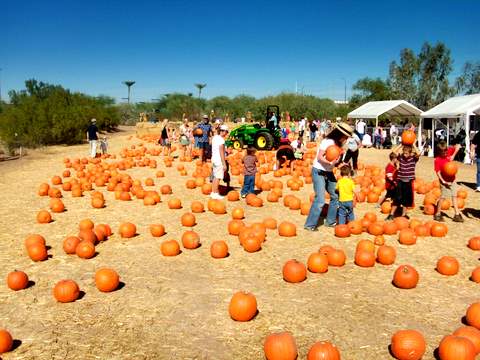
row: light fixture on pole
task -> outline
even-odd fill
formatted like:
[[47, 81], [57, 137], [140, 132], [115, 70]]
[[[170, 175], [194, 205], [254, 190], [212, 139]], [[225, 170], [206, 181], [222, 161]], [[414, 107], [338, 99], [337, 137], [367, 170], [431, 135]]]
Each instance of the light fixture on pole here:
[[130, 91], [131, 85], [132, 87], [135, 83], [135, 81], [124, 81], [123, 84], [125, 84], [128, 88], [128, 95], [127, 99], [129, 105], [130, 103]]

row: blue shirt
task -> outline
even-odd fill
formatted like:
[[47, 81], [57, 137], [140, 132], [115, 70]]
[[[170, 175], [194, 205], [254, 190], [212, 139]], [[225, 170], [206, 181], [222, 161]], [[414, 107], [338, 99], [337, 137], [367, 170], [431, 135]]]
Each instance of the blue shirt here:
[[208, 141], [211, 130], [211, 125], [209, 124], [202, 123], [198, 125], [198, 128], [202, 129], [203, 133], [202, 136], [199, 137], [198, 141], [201, 143], [209, 142]]

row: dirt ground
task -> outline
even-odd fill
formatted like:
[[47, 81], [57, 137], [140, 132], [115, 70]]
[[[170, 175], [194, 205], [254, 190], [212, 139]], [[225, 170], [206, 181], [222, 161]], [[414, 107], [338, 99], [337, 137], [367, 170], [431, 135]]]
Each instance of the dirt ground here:
[[[180, 224], [180, 216], [189, 209], [192, 200], [208, 201], [199, 189], [187, 190], [184, 183], [189, 177], [180, 177], [175, 165], [167, 169], [159, 159], [159, 169], [165, 170], [166, 178], [156, 180], [155, 169], [139, 167], [127, 171], [136, 178], [155, 177], [155, 189], [167, 183], [173, 186], [173, 195], [163, 196], [160, 205], [146, 207], [139, 199], [129, 202], [114, 201], [114, 194], [102, 188], [106, 201], [105, 209], [92, 209], [89, 196], [73, 198], [66, 192], [63, 199], [67, 212], [53, 215], [55, 221], [47, 225], [36, 224], [36, 212], [48, 207], [49, 198], [37, 196], [38, 185], [63, 172], [63, 157], [87, 157], [88, 145], [66, 147], [58, 146], [30, 152], [28, 156], [18, 160], [0, 163], [0, 190], [3, 204], [0, 208], [0, 276], [3, 280], [14, 269], [24, 270], [35, 284], [24, 291], [12, 292], [4, 283], [0, 287], [0, 328], [7, 328], [17, 340], [15, 350], [3, 355], [3, 359], [263, 359], [263, 340], [271, 332], [290, 331], [296, 339], [300, 359], [304, 359], [311, 345], [318, 340], [332, 341], [341, 351], [342, 359], [391, 359], [388, 348], [392, 334], [397, 330], [411, 328], [423, 332], [428, 345], [424, 359], [431, 359], [442, 337], [458, 328], [469, 304], [479, 300], [479, 285], [469, 280], [470, 273], [479, 263], [479, 255], [465, 246], [469, 238], [480, 234], [479, 194], [468, 188], [466, 219], [465, 223], [458, 225], [446, 219], [450, 230], [446, 238], [420, 238], [414, 246], [400, 245], [394, 235], [386, 237], [387, 243], [397, 249], [396, 265], [361, 268], [352, 263], [358, 239], [372, 237], [366, 234], [345, 239], [334, 238], [332, 229], [321, 227], [318, 233], [305, 232], [302, 227], [306, 217], [284, 207], [283, 202], [275, 203], [264, 202], [263, 208], [252, 208], [241, 202], [227, 202], [227, 210], [244, 205], [247, 222], [255, 222], [268, 216], [296, 223], [298, 236], [284, 239], [270, 229], [261, 251], [250, 254], [241, 248], [236, 237], [228, 235], [227, 224], [231, 215], [196, 214], [198, 224], [193, 229], [200, 234], [202, 246], [172, 258], [162, 256], [158, 247], [164, 239], [180, 239], [184, 229]], [[85, 217], [99, 223], [108, 223], [116, 233], [121, 222], [128, 221], [136, 224], [139, 235], [131, 239], [121, 239], [118, 234], [97, 246], [98, 255], [89, 261], [64, 254], [61, 241], [68, 235], [78, 234], [78, 222]], [[347, 264], [340, 268], [330, 267], [326, 274], [308, 274], [308, 279], [301, 284], [288, 284], [282, 278], [282, 266], [289, 259], [295, 258], [305, 263], [309, 255], [325, 243], [346, 250]], [[240, 290], [252, 292], [257, 298], [259, 313], [252, 321], [242, 323], [231, 320], [228, 313], [228, 303], [233, 293]], [[23, 241], [29, 233], [43, 234], [50, 248], [51, 259], [35, 264], [26, 255]], [[124, 286], [113, 293], [100, 293], [95, 287], [93, 276], [99, 267], [112, 267], [119, 273]], [[85, 295], [74, 303], [60, 304], [52, 297], [52, 287], [60, 279], [74, 279]], [[399, 264], [411, 264], [420, 272], [420, 281], [416, 289], [402, 291], [391, 284], [393, 273]], [[445, 255], [455, 256], [462, 266], [458, 275], [446, 278], [435, 271], [436, 260]], [[360, 151], [362, 162], [383, 166], [387, 163], [388, 151], [369, 149]], [[138, 139], [127, 139], [133, 132], [129, 130], [117, 134], [109, 140], [111, 152], [116, 154], [122, 147], [140, 143]], [[224, 259], [212, 259], [209, 251], [211, 242], [220, 239], [228, 241], [230, 256]], [[433, 160], [423, 157], [417, 167], [417, 176], [427, 180], [434, 180]], [[472, 184], [475, 180], [475, 167], [461, 165], [458, 178]], [[168, 233], [160, 238], [152, 238], [148, 229], [151, 223], [164, 223]], [[172, 196], [181, 198], [183, 210], [168, 210], [167, 201]], [[362, 203], [356, 209], [357, 218], [374, 209], [372, 204]], [[311, 193], [312, 185], [305, 185], [296, 195], [306, 200]], [[411, 214], [422, 220], [431, 220], [417, 208]], [[194, 163], [185, 163], [189, 174], [193, 171]], [[416, 196], [418, 205], [424, 196]], [[232, 185], [239, 186], [235, 176]]]

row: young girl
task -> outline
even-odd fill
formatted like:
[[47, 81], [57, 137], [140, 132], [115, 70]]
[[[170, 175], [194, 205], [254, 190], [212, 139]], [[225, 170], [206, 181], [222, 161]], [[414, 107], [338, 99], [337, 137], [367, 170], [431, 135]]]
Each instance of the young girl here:
[[[390, 214], [385, 220], [392, 220], [396, 211], [399, 206], [402, 208], [402, 216], [410, 219], [406, 212], [407, 208], [413, 206], [414, 202], [414, 197], [413, 182], [415, 178], [415, 170], [416, 164], [419, 159], [420, 153], [415, 145], [399, 145], [392, 151], [397, 154], [398, 162], [398, 172], [397, 177], [398, 181], [396, 194]], [[398, 155], [401, 148], [402, 150], [402, 154]]]
[[445, 199], [450, 198], [454, 208], [455, 214], [453, 218], [454, 222], [464, 222], [457, 205], [457, 201], [456, 197], [457, 187], [455, 176], [449, 177], [442, 172], [444, 166], [454, 159], [460, 148], [460, 145], [448, 147], [446, 141], [440, 141], [437, 146], [437, 153], [434, 162], [434, 170], [440, 183], [441, 196], [438, 200], [434, 217], [434, 221], [444, 221], [441, 212], [441, 207], [442, 203]]
[[390, 161], [387, 165], [385, 169], [385, 184], [386, 192], [379, 200], [376, 207], [380, 207], [387, 199], [393, 200], [396, 198], [397, 178], [398, 167], [397, 154], [391, 152], [389, 156]]
[[256, 149], [250, 146], [247, 150], [247, 154], [242, 161], [244, 165], [244, 179], [243, 186], [241, 192], [241, 197], [244, 198], [249, 194], [254, 192], [255, 180], [255, 176], [257, 169], [256, 163], [258, 162], [257, 158], [255, 155]]
[[355, 182], [351, 179], [352, 171], [349, 165], [343, 165], [340, 169], [341, 178], [337, 182], [336, 188], [338, 192], [339, 196], [338, 217], [338, 224], [345, 224], [355, 219], [354, 214], [353, 206], [353, 202], [355, 194]]

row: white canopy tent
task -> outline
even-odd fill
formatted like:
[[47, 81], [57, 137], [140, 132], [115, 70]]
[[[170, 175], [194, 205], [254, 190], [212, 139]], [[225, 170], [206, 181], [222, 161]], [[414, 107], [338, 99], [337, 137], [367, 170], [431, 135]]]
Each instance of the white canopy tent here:
[[348, 114], [348, 118], [357, 119], [376, 119], [376, 126], [378, 126], [378, 117], [384, 114], [388, 115], [392, 117], [403, 117], [418, 116], [422, 114], [422, 111], [413, 105], [404, 100], [390, 100], [386, 101], [372, 101], [365, 104], [354, 110]]
[[[453, 97], [443, 102], [429, 110], [421, 114], [421, 121], [418, 129], [420, 135], [423, 123], [423, 119], [428, 118], [432, 118], [432, 134], [434, 134], [435, 128], [435, 123], [441, 119], [448, 119], [447, 124], [447, 141], [449, 140], [450, 128], [453, 127], [456, 132], [457, 132], [464, 128], [466, 134], [465, 141], [466, 150], [464, 162], [469, 164], [471, 160], [469, 152], [470, 146], [470, 116], [475, 114], [480, 115], [480, 94], [472, 94], [474, 95], [469, 95]], [[430, 156], [433, 156], [434, 136], [432, 136], [432, 150]]]

